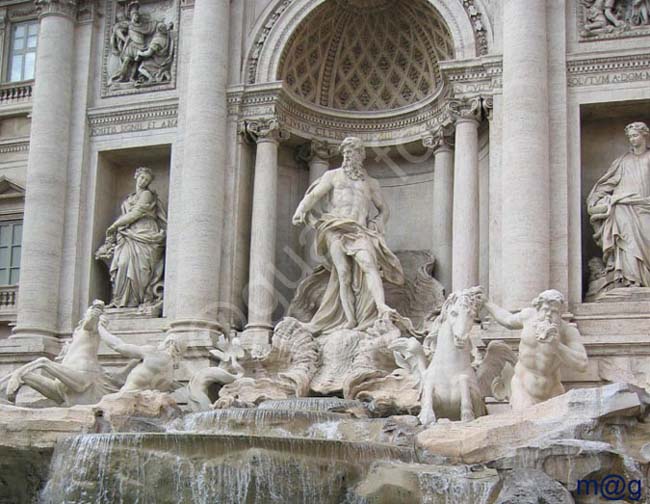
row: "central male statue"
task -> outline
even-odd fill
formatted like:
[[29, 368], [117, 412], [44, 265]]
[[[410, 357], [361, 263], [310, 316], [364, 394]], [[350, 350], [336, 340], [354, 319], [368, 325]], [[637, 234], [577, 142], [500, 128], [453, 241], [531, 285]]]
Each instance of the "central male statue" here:
[[387, 246], [384, 237], [384, 228], [389, 216], [389, 211], [383, 199], [379, 183], [368, 175], [363, 165], [365, 158], [365, 149], [361, 139], [350, 137], [344, 140], [340, 148], [343, 155], [343, 166], [337, 169], [328, 171], [311, 185], [297, 209], [293, 218], [294, 225], [307, 224], [316, 230], [317, 251], [326, 259], [326, 266], [331, 272], [329, 282], [320, 306], [307, 328], [314, 333], [326, 333], [338, 328], [364, 329], [372, 325], [377, 318], [393, 311], [385, 302], [382, 278], [391, 283], [401, 285], [405, 280], [400, 262]]

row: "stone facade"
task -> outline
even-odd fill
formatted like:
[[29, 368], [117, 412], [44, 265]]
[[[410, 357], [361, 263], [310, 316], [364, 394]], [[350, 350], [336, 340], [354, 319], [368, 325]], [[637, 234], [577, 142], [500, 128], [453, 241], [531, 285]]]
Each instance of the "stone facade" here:
[[[19, 282], [0, 287], [0, 376], [38, 357], [55, 357], [93, 298], [111, 302], [111, 279], [106, 266], [94, 257], [132, 188], [134, 170], [145, 165], [154, 174], [151, 187], [167, 211], [161, 312], [127, 307], [107, 310], [111, 331], [127, 342], [140, 345], [162, 342], [165, 330], [185, 336], [188, 348], [177, 378], [186, 381], [194, 371], [209, 364], [209, 350], [222, 332], [241, 331], [243, 345], [270, 344], [271, 329], [285, 315], [300, 283], [317, 263], [310, 231], [292, 226], [291, 218], [307, 187], [331, 167], [341, 166], [337, 146], [350, 135], [365, 142], [368, 174], [377, 179], [392, 214], [384, 235], [392, 251], [427, 251], [435, 257], [434, 274], [448, 293], [481, 284], [494, 302], [511, 310], [525, 308], [542, 290], [557, 289], [566, 298], [566, 322], [577, 324], [590, 359], [587, 371], [563, 370], [565, 386], [602, 382], [616, 368], [650, 384], [650, 301], [643, 288], [587, 303], [591, 260], [603, 253], [593, 238], [586, 200], [595, 183], [628, 148], [623, 130], [628, 123], [650, 120], [650, 57], [646, 54], [650, 27], [646, 7], [625, 1], [435, 0], [139, 0], [0, 0], [0, 50], [4, 83], [0, 85], [0, 224], [23, 221]], [[31, 21], [39, 24], [34, 79], [9, 82], [9, 70], [16, 55], [16, 28]], [[483, 314], [482, 341], [502, 340], [517, 350], [519, 333], [501, 328]], [[126, 361], [103, 345], [99, 356], [110, 368]]]

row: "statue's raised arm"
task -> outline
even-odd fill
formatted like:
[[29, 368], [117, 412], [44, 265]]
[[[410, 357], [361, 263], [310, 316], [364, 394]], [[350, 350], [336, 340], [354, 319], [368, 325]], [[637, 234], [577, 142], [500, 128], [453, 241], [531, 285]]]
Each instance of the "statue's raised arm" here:
[[[404, 282], [402, 269], [398, 259], [390, 250], [385, 242], [383, 230], [389, 214], [378, 182], [367, 173], [364, 167], [365, 149], [361, 139], [350, 137], [343, 141], [340, 148], [343, 155], [343, 166], [327, 172], [311, 186], [296, 210], [293, 221], [296, 225], [307, 221], [316, 231], [316, 242], [320, 255], [326, 259], [331, 274], [326, 294], [319, 309], [309, 325], [311, 332], [320, 333], [340, 328], [361, 329], [369, 327], [381, 315], [394, 312], [386, 305], [383, 284], [383, 280], [399, 285]], [[320, 201], [321, 213], [317, 216], [313, 210]], [[361, 287], [353, 291], [353, 284]]]

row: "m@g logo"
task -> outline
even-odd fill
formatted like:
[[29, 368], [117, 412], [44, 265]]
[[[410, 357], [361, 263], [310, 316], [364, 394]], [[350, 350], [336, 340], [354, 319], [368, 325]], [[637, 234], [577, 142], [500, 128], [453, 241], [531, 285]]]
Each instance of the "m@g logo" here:
[[599, 481], [595, 479], [581, 480], [577, 480], [577, 495], [583, 495], [588, 496], [590, 495], [599, 496], [606, 500], [612, 501], [626, 499], [633, 501], [640, 501], [642, 496], [642, 484], [641, 480], [634, 480], [626, 481], [624, 477], [614, 474], [609, 474]]

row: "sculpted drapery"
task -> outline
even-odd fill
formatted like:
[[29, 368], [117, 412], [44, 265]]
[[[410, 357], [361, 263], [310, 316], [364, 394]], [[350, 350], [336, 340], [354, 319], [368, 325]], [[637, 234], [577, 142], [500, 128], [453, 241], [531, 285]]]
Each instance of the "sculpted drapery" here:
[[316, 230], [316, 240], [318, 252], [325, 260], [324, 266], [329, 272], [329, 281], [319, 308], [307, 327], [315, 334], [328, 332], [342, 328], [362, 330], [371, 326], [379, 317], [395, 311], [386, 305], [382, 279], [400, 286], [405, 280], [400, 262], [387, 246], [383, 231], [389, 212], [377, 181], [368, 175], [363, 165], [365, 153], [361, 139], [350, 137], [342, 143], [341, 148], [344, 158], [343, 167], [328, 171], [311, 185], [297, 209], [293, 219], [294, 224], [306, 223]]
[[162, 281], [164, 265], [164, 254], [166, 230], [166, 216], [164, 208], [156, 193], [148, 187], [154, 177], [148, 168], [139, 168], [136, 172], [136, 191], [126, 198], [121, 207], [121, 215], [107, 230], [106, 244], [98, 251], [97, 257], [110, 262], [109, 268], [112, 286], [112, 294], [111, 307], [132, 307], [151, 306], [160, 302], [162, 298]]
[[637, 122], [627, 126], [625, 131], [632, 148], [630, 152], [615, 160], [608, 171], [598, 180], [587, 199], [588, 211], [595, 234], [594, 238], [603, 251], [604, 275], [603, 290], [619, 287], [635, 286], [646, 287], [650, 286], [650, 151], [648, 147], [649, 130], [646, 124]]

